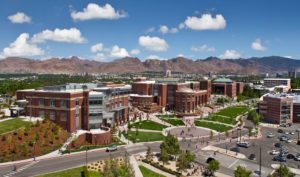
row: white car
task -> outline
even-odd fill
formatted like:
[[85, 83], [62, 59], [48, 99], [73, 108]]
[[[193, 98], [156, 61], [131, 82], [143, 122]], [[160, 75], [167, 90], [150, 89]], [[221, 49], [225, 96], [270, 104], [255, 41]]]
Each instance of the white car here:
[[268, 133], [267, 136], [269, 138], [271, 138], [275, 136], [273, 133]]
[[279, 155], [280, 153], [280, 152], [276, 150], [273, 150], [269, 153], [272, 155]]
[[286, 135], [290, 134], [288, 133], [290, 132], [285, 132]]
[[287, 138], [286, 143], [292, 143], [294, 141], [292, 139], [288, 139]]
[[294, 160], [296, 161], [300, 161], [300, 155], [296, 156], [295, 156]]
[[294, 135], [296, 133], [294, 132], [290, 132], [291, 135]]

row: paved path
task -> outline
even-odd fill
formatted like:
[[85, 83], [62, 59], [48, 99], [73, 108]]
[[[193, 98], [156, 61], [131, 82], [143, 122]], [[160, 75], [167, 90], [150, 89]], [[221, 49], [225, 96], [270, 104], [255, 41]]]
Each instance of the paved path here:
[[225, 125], [228, 126], [233, 127], [233, 125], [232, 124], [228, 124], [220, 122], [214, 121], [203, 119], [200, 120], [204, 122], [209, 122], [217, 124]]
[[15, 119], [13, 118], [6, 118], [4, 119], [0, 119], [0, 122], [3, 122], [8, 120]]
[[[160, 133], [163, 131], [158, 130], [154, 130], [142, 129], [138, 129], [138, 131], [143, 132], [151, 132]], [[136, 131], [136, 128], [131, 128], [132, 131]]]

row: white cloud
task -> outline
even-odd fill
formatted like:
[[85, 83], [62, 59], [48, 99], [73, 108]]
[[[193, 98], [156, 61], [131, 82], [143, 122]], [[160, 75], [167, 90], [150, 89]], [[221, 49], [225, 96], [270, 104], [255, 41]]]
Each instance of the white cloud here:
[[241, 58], [241, 55], [238, 51], [234, 50], [226, 50], [224, 54], [220, 55], [219, 58], [224, 59], [236, 59]]
[[262, 51], [268, 50], [267, 49], [267, 48], [263, 46], [260, 39], [258, 37], [253, 43], [252, 41], [251, 47], [253, 50]]
[[56, 28], [56, 29], [52, 31], [48, 29], [36, 34], [32, 37], [32, 41], [35, 43], [39, 43], [47, 41], [63, 42], [70, 43], [83, 43], [87, 40], [83, 37], [82, 36], [80, 30], [79, 30], [76, 28], [64, 29], [60, 29]]
[[210, 14], [204, 14], [200, 17], [194, 17], [196, 16], [189, 17], [185, 20], [183, 24], [180, 24], [179, 27], [181, 29], [184, 27], [191, 28], [189, 29], [196, 30], [217, 30], [224, 29], [226, 26], [226, 21], [222, 15], [220, 14], [219, 14], [214, 17]]
[[7, 57], [10, 56], [37, 56], [44, 55], [45, 52], [40, 48], [33, 44], [30, 44], [28, 40], [29, 40], [29, 34], [27, 33], [23, 33], [19, 35], [19, 36], [14, 42], [10, 44], [10, 46], [3, 49], [3, 51], [2, 55]]
[[150, 33], [155, 31], [155, 27], [151, 27], [149, 28], [144, 32], [146, 33]]
[[146, 59], [153, 59], [166, 60], [166, 58], [162, 58], [156, 55], [150, 55], [145, 58]]
[[287, 56], [283, 56], [286, 58], [294, 59], [292, 58], [294, 57], [289, 55]]
[[103, 50], [104, 48], [103, 49], [103, 44], [102, 43], [98, 43], [94, 45], [93, 45], [90, 50], [92, 51], [90, 52], [96, 53]]
[[27, 16], [25, 13], [21, 12], [17, 12], [17, 13], [8, 17], [9, 20], [13, 23], [20, 23], [18, 24], [26, 23], [30, 23], [31, 21], [31, 17]]
[[110, 57], [115, 58], [121, 58], [125, 57], [130, 56], [126, 49], [125, 48], [121, 48], [117, 45], [114, 45], [111, 50], [110, 55]]
[[182, 55], [181, 53], [176, 56], [178, 57], [185, 57], [183, 53]]
[[209, 47], [208, 45], [204, 44], [205, 45], [197, 46], [193, 46], [191, 47], [191, 51], [196, 52], [214, 52], [215, 50], [215, 48], [213, 47]]
[[161, 34], [173, 33], [177, 33], [178, 31], [178, 29], [177, 28], [173, 28], [169, 29], [166, 25], [161, 25], [159, 29], [159, 32], [163, 33]]
[[113, 8], [110, 4], [106, 4], [103, 6], [93, 3], [89, 3], [86, 8], [83, 9], [83, 11], [72, 11], [71, 14], [72, 19], [76, 21], [81, 21], [95, 19], [107, 19], [111, 20], [116, 19], [123, 18], [127, 16], [127, 13], [123, 11], [118, 11]]
[[150, 51], [161, 52], [166, 51], [169, 47], [169, 46], [165, 40], [158, 37], [142, 36], [140, 36], [139, 39], [139, 44], [145, 48], [145, 49]]
[[130, 51], [131, 55], [139, 55], [140, 54], [140, 50], [138, 49], [133, 49]]

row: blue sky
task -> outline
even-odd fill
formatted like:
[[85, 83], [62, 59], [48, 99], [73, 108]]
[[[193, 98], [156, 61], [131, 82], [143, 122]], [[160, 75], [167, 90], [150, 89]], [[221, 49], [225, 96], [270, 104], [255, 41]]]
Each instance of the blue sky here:
[[286, 56], [299, 59], [300, 42], [300, 1], [296, 0], [285, 1], [281, 0], [249, 0], [245, 1], [225, 0], [155, 0], [148, 1], [134, 0], [93, 1], [57, 0], [47, 1], [43, 0], [2, 0], [0, 6], [0, 57], [17, 56], [39, 59], [43, 59], [51, 57], [65, 57], [74, 56], [101, 61], [107, 61], [126, 56], [135, 56], [142, 59], [153, 58], [165, 59], [180, 56], [195, 59], [202, 59], [211, 56], [217, 56], [223, 58], [255, 57], [275, 55]]

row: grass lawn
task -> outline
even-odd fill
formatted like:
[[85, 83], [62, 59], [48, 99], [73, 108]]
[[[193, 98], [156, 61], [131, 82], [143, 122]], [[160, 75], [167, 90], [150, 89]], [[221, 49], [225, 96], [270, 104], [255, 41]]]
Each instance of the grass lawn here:
[[28, 126], [32, 124], [31, 122], [23, 121], [23, 120], [19, 118], [16, 118], [8, 120], [1, 122], [0, 123], [0, 134], [1, 134], [12, 131], [18, 129], [22, 127], [24, 127]]
[[[51, 173], [43, 175], [37, 176], [40, 177], [82, 177], [81, 174], [83, 171], [83, 167], [77, 167], [79, 168], [74, 168], [62, 171]], [[100, 173], [93, 171], [89, 171], [89, 176], [92, 177], [101, 177], [100, 174]]]
[[226, 117], [217, 115], [213, 115], [209, 117], [205, 120], [207, 120], [214, 121], [223, 123], [235, 125], [237, 122], [235, 119], [236, 118]]
[[248, 111], [248, 108], [244, 106], [235, 106], [227, 108], [226, 108], [222, 110], [215, 114], [217, 115], [221, 115], [229, 117], [234, 118]]
[[152, 130], [162, 130], [167, 127], [167, 126], [160, 124], [149, 120], [146, 120], [138, 122], [132, 124], [132, 127], [135, 128], [143, 129]]
[[135, 131], [128, 131], [128, 135], [125, 134], [129, 140], [139, 142], [157, 141], [160, 141], [164, 139], [164, 135], [163, 137], [162, 133], [152, 132], [143, 132], [139, 131], [137, 135]]
[[139, 166], [140, 171], [141, 170], [143, 177], [166, 177], [153, 171], [143, 166]]
[[185, 125], [183, 121], [180, 119], [167, 118], [163, 118], [160, 120], [162, 120], [169, 123], [170, 124], [174, 125], [175, 126]]
[[177, 117], [176, 116], [172, 114], [173, 115], [162, 114], [164, 115], [158, 115], [159, 118], [167, 119], [172, 118], [179, 118]]
[[195, 124], [196, 126], [203, 127], [218, 131], [219, 132], [224, 132], [224, 131], [232, 129], [232, 127], [230, 126], [228, 126], [216, 123], [201, 121], [196, 121]]

